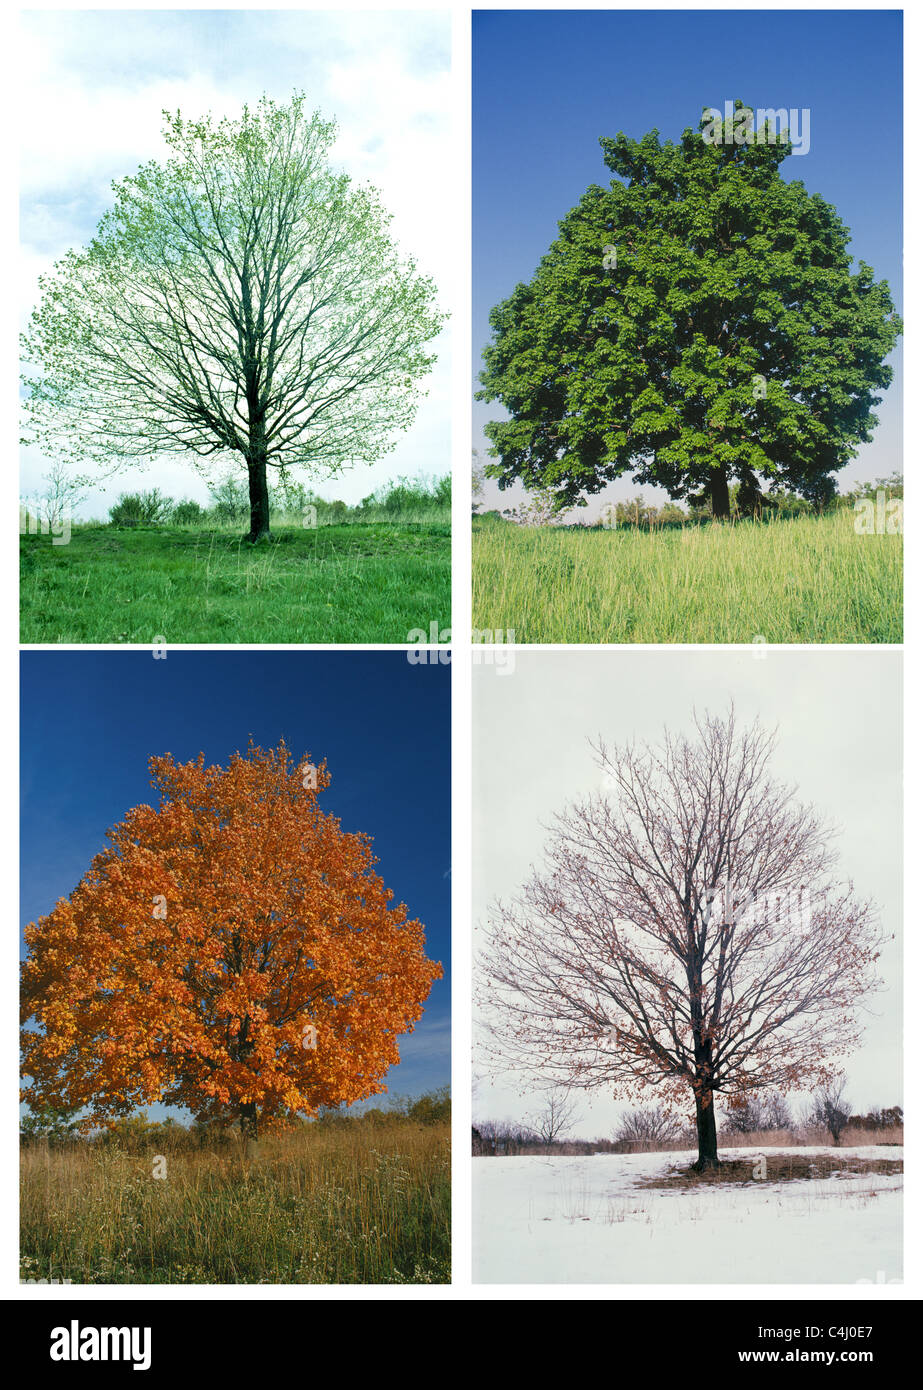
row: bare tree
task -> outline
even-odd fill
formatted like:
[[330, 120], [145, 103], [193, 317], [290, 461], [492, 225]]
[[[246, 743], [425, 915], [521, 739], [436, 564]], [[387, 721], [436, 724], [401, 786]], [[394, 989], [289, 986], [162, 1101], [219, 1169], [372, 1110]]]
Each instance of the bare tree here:
[[148, 163], [115, 186], [116, 201], [86, 249], [70, 251], [40, 283], [42, 298], [23, 343], [29, 366], [26, 440], [69, 462], [91, 461], [112, 471], [133, 461], [177, 453], [206, 468], [208, 460], [242, 465], [248, 478], [252, 542], [269, 535], [268, 469], [302, 468], [332, 476], [354, 461], [373, 462], [393, 447], [394, 435], [415, 417], [420, 379], [436, 360], [423, 350], [442, 325], [433, 283], [397, 254], [378, 195], [329, 165], [336, 126], [307, 112], [298, 94], [286, 105], [265, 98], [235, 121], [165, 114], [169, 160]]
[[856, 1008], [875, 982], [878, 936], [874, 908], [831, 877], [835, 862], [827, 826], [768, 773], [774, 738], [757, 725], [740, 731], [731, 712], [726, 720], [697, 716], [693, 738], [665, 735], [662, 747], [595, 748], [608, 788], [568, 807], [551, 826], [546, 866], [533, 874], [513, 902], [498, 904], [489, 921], [480, 966], [488, 1051], [495, 1066], [545, 1078], [544, 1082], [638, 1098], [653, 1085], [671, 1102], [695, 1101], [699, 1170], [718, 1165], [715, 1095], [732, 1099], [754, 1091], [799, 1089], [832, 1076], [832, 1060], [857, 1041]]
[[787, 1096], [780, 1092], [771, 1092], [763, 1102], [763, 1112], [764, 1128], [771, 1130], [793, 1130], [795, 1122]]
[[810, 1122], [828, 1129], [835, 1146], [839, 1146], [842, 1136], [852, 1112], [852, 1106], [845, 1094], [848, 1079], [842, 1074], [838, 1074], [822, 1084], [813, 1092], [809, 1114]]
[[622, 1115], [614, 1132], [615, 1142], [641, 1144], [645, 1143], [658, 1144], [671, 1142], [679, 1138], [679, 1127], [675, 1117], [669, 1112], [657, 1106], [646, 1106], [630, 1110]]
[[58, 535], [69, 524], [74, 512], [86, 495], [86, 488], [69, 474], [61, 460], [56, 459], [42, 476], [45, 489], [39, 489], [30, 497], [24, 499], [23, 508], [34, 516], [44, 529]]
[[738, 1104], [728, 1109], [726, 1125], [729, 1132], [742, 1134], [755, 1133], [762, 1130], [778, 1130], [791, 1129], [794, 1122], [787, 1099], [781, 1092], [770, 1092], [765, 1095], [755, 1092], [738, 1097]]
[[725, 1129], [732, 1134], [749, 1134], [757, 1132], [764, 1128], [764, 1109], [762, 1100], [757, 1094], [740, 1097], [740, 1103], [728, 1109], [725, 1120]]
[[551, 1144], [569, 1133], [578, 1119], [576, 1100], [566, 1088], [555, 1086], [547, 1094], [544, 1104], [540, 1109], [526, 1117], [529, 1126], [543, 1143]]

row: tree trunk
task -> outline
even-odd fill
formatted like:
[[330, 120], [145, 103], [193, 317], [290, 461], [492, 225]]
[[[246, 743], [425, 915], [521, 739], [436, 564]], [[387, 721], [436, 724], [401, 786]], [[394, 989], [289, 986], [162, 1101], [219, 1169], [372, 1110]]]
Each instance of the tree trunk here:
[[250, 530], [245, 539], [254, 544], [270, 538], [269, 500], [265, 446], [255, 450], [249, 454], [247, 460], [248, 466], [250, 513]]
[[255, 1143], [258, 1137], [258, 1118], [257, 1105], [253, 1102], [240, 1105], [240, 1113], [241, 1133], [247, 1144]]
[[696, 1121], [699, 1153], [697, 1162], [693, 1166], [696, 1171], [701, 1172], [718, 1169], [718, 1156], [714, 1096], [711, 1092], [696, 1093]]
[[730, 518], [730, 500], [727, 476], [723, 466], [711, 468], [710, 487], [713, 517], [720, 519]]

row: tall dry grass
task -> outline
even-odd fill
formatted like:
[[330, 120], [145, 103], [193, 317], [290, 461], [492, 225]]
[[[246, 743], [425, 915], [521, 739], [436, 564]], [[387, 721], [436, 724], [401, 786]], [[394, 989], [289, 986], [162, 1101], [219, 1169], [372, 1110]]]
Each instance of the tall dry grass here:
[[399, 1120], [385, 1125], [357, 1120], [341, 1126], [308, 1125], [295, 1133], [261, 1141], [252, 1159], [236, 1143], [226, 1152], [164, 1154], [165, 1176], [157, 1177], [157, 1154], [129, 1154], [115, 1145], [74, 1144], [58, 1149], [29, 1148], [23, 1152], [21, 1170], [21, 1277], [26, 1280], [84, 1283], [442, 1283], [450, 1280], [450, 1130], [447, 1124], [421, 1125]]
[[[803, 1126], [793, 1131], [788, 1129], [755, 1131], [745, 1134], [740, 1134], [723, 1130], [719, 1136], [719, 1146], [725, 1148], [833, 1146], [829, 1131], [818, 1126]], [[859, 1127], [847, 1126], [842, 1135], [840, 1147], [845, 1148], [875, 1146], [890, 1147], [903, 1145], [903, 1126], [897, 1126], [886, 1129], [868, 1129]]]

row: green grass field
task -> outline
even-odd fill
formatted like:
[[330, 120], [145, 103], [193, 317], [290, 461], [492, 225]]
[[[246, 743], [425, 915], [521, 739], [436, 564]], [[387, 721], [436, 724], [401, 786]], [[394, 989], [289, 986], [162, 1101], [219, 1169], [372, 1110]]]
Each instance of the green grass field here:
[[167, 1153], [155, 1177], [154, 1153], [127, 1153], [115, 1145], [72, 1144], [62, 1148], [28, 1148], [21, 1155], [20, 1274], [22, 1281], [125, 1284], [262, 1283], [447, 1283], [450, 1279], [450, 1124], [419, 1124], [407, 1119], [379, 1124], [368, 1118], [339, 1125], [309, 1125], [292, 1134], [261, 1140], [256, 1157], [247, 1158], [236, 1142], [224, 1151]]
[[473, 628], [504, 633], [501, 639], [523, 643], [751, 643], [763, 637], [769, 643], [899, 643], [902, 639], [902, 535], [894, 534], [856, 535], [853, 512], [845, 510], [827, 515], [670, 528], [584, 529], [556, 527], [522, 527], [494, 521], [475, 521], [473, 541]]
[[446, 521], [408, 522], [403, 520], [318, 526], [314, 529], [280, 526], [271, 543], [253, 548], [241, 539], [241, 528], [75, 526], [67, 545], [54, 545], [50, 535], [21, 535], [21, 641], [27, 643], [234, 643], [405, 643], [412, 629], [450, 626], [451, 570], [451, 528]]

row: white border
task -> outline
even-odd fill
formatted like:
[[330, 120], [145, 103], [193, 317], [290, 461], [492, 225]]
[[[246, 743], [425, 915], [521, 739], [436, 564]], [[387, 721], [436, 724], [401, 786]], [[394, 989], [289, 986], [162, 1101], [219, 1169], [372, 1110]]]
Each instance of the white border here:
[[[907, 547], [905, 652], [905, 918], [909, 926], [904, 960], [906, 1030], [904, 1044], [910, 1160], [905, 1198], [905, 1283], [899, 1286], [789, 1285], [471, 1285], [470, 1114], [471, 756], [472, 755], [470, 642], [453, 644], [453, 1284], [450, 1286], [29, 1285], [18, 1284], [17, 960], [10, 931], [10, 957], [0, 973], [0, 998], [3, 1002], [2, 1131], [0, 1131], [0, 1297], [43, 1300], [904, 1300], [921, 1298], [920, 1248], [906, 1234], [923, 1230], [915, 1154], [918, 1152], [921, 1096], [917, 1060], [923, 1055], [916, 989], [921, 979], [920, 893], [909, 871], [920, 855], [923, 821], [919, 801], [920, 723], [910, 712], [920, 710], [918, 618], [920, 567], [914, 547]], [[453, 329], [453, 626], [458, 634], [470, 634], [470, 5], [379, 1], [331, 5], [289, 3], [162, 4], [152, 0], [137, 5], [60, 1], [23, 9], [450, 9], [453, 18], [453, 90], [456, 109], [451, 151], [459, 186], [455, 233], [445, 250]], [[3, 555], [1, 660], [8, 748], [16, 741], [6, 779], [2, 826], [3, 883], [18, 885], [18, 579], [15, 546]], [[582, 3], [478, 4], [477, 9], [902, 9], [890, 3], [639, 3], [618, 7], [585, 0]], [[17, 154], [15, 115], [21, 85], [29, 81], [15, 61], [15, 11], [0, 18], [5, 51], [9, 54], [12, 143]], [[5, 266], [17, 265], [18, 219], [16, 180], [3, 180]], [[919, 276], [913, 254], [908, 255], [905, 318], [911, 325], [905, 344], [908, 381], [918, 363], [914, 310]], [[15, 321], [2, 341], [4, 379], [9, 407], [4, 420], [9, 424], [18, 418]], [[913, 9], [905, 11], [905, 91], [919, 71], [921, 22]], [[916, 169], [906, 170], [907, 211], [904, 222], [913, 250], [920, 224]], [[7, 517], [19, 516], [15, 437], [10, 438]], [[905, 417], [904, 455], [913, 458], [920, 432], [915, 420]], [[16, 296], [6, 295], [4, 309], [14, 321]], [[246, 650], [246, 646], [209, 646], [206, 650]], [[27, 649], [88, 650], [79, 645]], [[912, 156], [918, 154], [915, 136], [906, 142]], [[336, 647], [302, 647], [300, 650], [336, 650]]]

